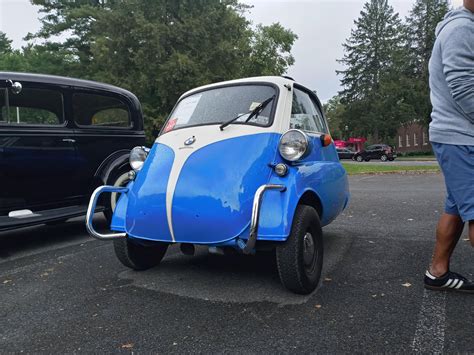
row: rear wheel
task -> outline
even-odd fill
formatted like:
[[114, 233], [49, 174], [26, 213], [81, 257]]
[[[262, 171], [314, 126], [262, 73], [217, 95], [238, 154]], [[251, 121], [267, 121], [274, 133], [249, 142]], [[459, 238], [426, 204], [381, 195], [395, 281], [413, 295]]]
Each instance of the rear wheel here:
[[167, 243], [156, 242], [146, 245], [142, 245], [132, 241], [128, 238], [123, 238], [121, 239], [114, 240], [114, 250], [117, 257], [121, 263], [125, 266], [135, 270], [145, 270], [158, 265], [165, 255], [168, 247]]
[[380, 159], [382, 162], [386, 162], [388, 160], [388, 156], [384, 154], [383, 154]]
[[290, 235], [285, 243], [277, 246], [276, 252], [276, 256], [279, 275], [282, 283], [287, 289], [299, 294], [310, 294], [318, 285], [322, 269], [323, 259], [323, 245], [322, 230], [318, 214], [314, 208], [306, 205], [299, 205], [296, 210]]

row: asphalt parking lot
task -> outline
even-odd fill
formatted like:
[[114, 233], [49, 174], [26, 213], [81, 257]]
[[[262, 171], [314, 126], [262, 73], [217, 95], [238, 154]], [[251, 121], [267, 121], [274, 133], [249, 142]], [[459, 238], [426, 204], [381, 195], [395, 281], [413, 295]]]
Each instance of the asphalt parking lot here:
[[[421, 280], [430, 257], [435, 223], [443, 207], [444, 184], [440, 174], [354, 176], [350, 178], [352, 200], [348, 209], [331, 225], [325, 228], [325, 264], [321, 286], [311, 296], [296, 296], [283, 289], [279, 282], [272, 255], [232, 258], [209, 255], [202, 249], [193, 257], [181, 255], [176, 248], [171, 248], [160, 267], [140, 273], [129, 271], [116, 260], [110, 244], [88, 238], [80, 218], [61, 226], [42, 226], [0, 234], [0, 352], [128, 352], [193, 353], [348, 352], [448, 352], [474, 352], [474, 297], [465, 294], [425, 292]], [[474, 279], [473, 250], [463, 236], [451, 268]], [[99, 215], [98, 223], [105, 223]]]

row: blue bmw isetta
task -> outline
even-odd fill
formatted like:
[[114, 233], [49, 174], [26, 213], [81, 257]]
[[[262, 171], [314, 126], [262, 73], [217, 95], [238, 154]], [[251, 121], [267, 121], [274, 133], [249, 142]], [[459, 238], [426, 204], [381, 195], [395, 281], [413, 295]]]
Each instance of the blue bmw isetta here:
[[[128, 179], [117, 186], [100, 186], [92, 195], [87, 214], [87, 229], [93, 237], [103, 240], [113, 240], [116, 256], [126, 266], [136, 270], [144, 270], [158, 265], [164, 256], [169, 245], [179, 243], [184, 254], [193, 254], [195, 245], [205, 245], [215, 250], [233, 250], [246, 254], [275, 248], [279, 276], [284, 286], [295, 293], [308, 294], [316, 288], [320, 278], [323, 260], [322, 227], [332, 222], [345, 208], [349, 199], [348, 181], [345, 170], [340, 163], [319, 101], [314, 92], [286, 77], [256, 77], [214, 84], [194, 89], [186, 93], [180, 98], [151, 149], [136, 147], [130, 155], [131, 172]], [[105, 192], [110, 192], [118, 196], [110, 228], [114, 232], [107, 234], [98, 233], [94, 228], [92, 219], [99, 196]]]

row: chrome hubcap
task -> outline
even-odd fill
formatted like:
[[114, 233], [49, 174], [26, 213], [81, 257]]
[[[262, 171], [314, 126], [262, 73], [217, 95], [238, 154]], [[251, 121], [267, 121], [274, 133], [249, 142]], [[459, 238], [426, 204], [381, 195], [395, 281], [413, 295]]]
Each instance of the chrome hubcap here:
[[311, 266], [313, 262], [315, 250], [315, 246], [313, 236], [309, 232], [305, 234], [303, 242], [304, 246], [303, 252], [304, 258], [304, 262], [305, 266]]

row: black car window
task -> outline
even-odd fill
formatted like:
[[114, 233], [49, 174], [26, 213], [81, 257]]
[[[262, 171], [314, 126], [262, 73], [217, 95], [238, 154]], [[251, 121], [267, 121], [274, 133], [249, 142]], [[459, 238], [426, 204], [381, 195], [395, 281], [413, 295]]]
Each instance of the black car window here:
[[128, 107], [123, 101], [118, 98], [114, 97], [97, 94], [81, 93], [77, 93], [73, 95], [73, 103], [74, 119], [77, 124], [81, 126], [107, 127], [130, 128], [132, 124]]
[[[29, 87], [24, 84], [21, 92], [17, 94], [8, 89], [0, 89], [0, 124], [17, 125], [62, 125], [64, 122], [63, 97], [61, 92], [53, 90]], [[9, 90], [7, 95], [6, 90]]]
[[310, 96], [306, 93], [296, 88], [295, 87], [293, 94], [292, 111], [290, 121], [290, 129], [299, 129], [310, 132], [327, 133], [327, 127], [321, 113], [314, 103]]

